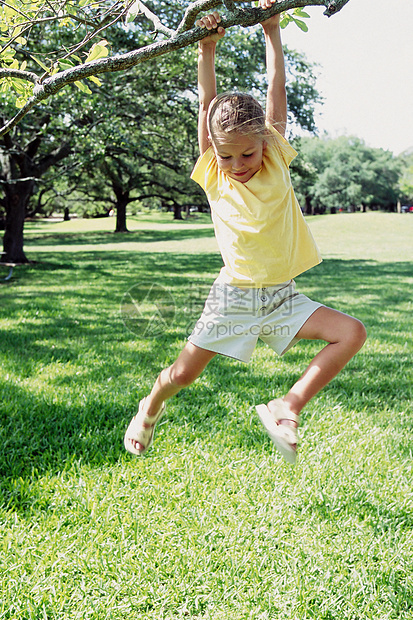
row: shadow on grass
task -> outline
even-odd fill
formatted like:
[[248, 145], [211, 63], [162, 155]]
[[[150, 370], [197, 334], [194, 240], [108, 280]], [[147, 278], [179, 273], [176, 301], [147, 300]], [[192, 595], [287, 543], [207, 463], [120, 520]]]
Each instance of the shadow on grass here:
[[[47, 260], [20, 270], [13, 281], [1, 287], [0, 330], [0, 443], [0, 502], [16, 510], [27, 511], [32, 504], [31, 484], [43, 475], [56, 475], [75, 461], [100, 466], [116, 463], [123, 454], [122, 438], [125, 426], [141, 398], [150, 388], [159, 371], [173, 361], [185, 342], [190, 326], [198, 317], [210, 285], [221, 266], [221, 258], [215, 255], [179, 255], [117, 252], [115, 256], [87, 253], [47, 255]], [[390, 408], [408, 407], [412, 397], [411, 353], [412, 349], [411, 318], [407, 310], [412, 299], [408, 280], [412, 275], [412, 265], [406, 262], [386, 264], [363, 261], [328, 260], [298, 279], [299, 289], [315, 299], [356, 316], [365, 322], [374, 346], [364, 349], [329, 386], [329, 394], [340, 399], [344, 407], [374, 410], [378, 403], [386, 402], [390, 412], [382, 424], [401, 424]], [[265, 354], [265, 369], [254, 363], [250, 367], [218, 356], [207, 368], [202, 378], [171, 402], [169, 424], [187, 423], [183, 436], [213, 436], [218, 425], [225, 424], [229, 440], [255, 450], [257, 438], [243, 418], [247, 402], [263, 398], [269, 389], [281, 392], [297, 378], [315, 351], [315, 343], [304, 343], [294, 349], [280, 362], [268, 348]], [[133, 332], [127, 330], [121, 308], [124, 295], [139, 283], [152, 281], [171, 294], [175, 305], [173, 318], [148, 331], [148, 321], [138, 319]], [[407, 415], [411, 424], [411, 407]]]

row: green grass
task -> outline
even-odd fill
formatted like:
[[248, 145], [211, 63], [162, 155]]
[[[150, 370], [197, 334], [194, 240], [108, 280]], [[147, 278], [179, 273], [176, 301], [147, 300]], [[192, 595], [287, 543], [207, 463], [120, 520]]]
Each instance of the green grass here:
[[[0, 566], [1, 582], [0, 619], [37, 620], [169, 620], [192, 618], [198, 620], [413, 620], [412, 323], [412, 250], [413, 216], [374, 213], [317, 217], [309, 221], [325, 258], [323, 264], [296, 279], [301, 291], [365, 321], [369, 334], [368, 343], [347, 367], [303, 412], [298, 463], [294, 469], [280, 459], [256, 418], [254, 404], [284, 393], [318, 349], [317, 343], [301, 343], [281, 359], [259, 344], [249, 365], [216, 357], [196, 383], [168, 402], [167, 414], [158, 428], [153, 448], [139, 460], [123, 450], [123, 433], [142, 396], [146, 394], [160, 370], [175, 359], [202, 307], [207, 289], [221, 266], [208, 218], [173, 224], [169, 214], [130, 219], [130, 235], [112, 235], [113, 220], [28, 224], [25, 250], [36, 263], [15, 269], [12, 280], [0, 284]], [[126, 314], [128, 291], [153, 279], [172, 305], [166, 326], [150, 322], [151, 304], [143, 317]]]

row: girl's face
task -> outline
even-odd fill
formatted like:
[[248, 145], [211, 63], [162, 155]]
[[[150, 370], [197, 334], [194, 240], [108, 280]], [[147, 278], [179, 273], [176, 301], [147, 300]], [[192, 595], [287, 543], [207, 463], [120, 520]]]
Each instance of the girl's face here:
[[217, 161], [218, 167], [229, 177], [240, 182], [245, 183], [259, 170], [262, 164], [263, 154], [266, 147], [266, 143], [261, 137], [234, 133], [224, 137], [226, 138], [217, 142], [213, 142], [213, 146]]

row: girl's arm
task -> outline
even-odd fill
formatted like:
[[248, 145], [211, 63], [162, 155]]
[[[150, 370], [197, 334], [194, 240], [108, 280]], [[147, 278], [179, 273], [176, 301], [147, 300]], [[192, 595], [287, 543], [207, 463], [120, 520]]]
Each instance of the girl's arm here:
[[[286, 79], [285, 74], [284, 56], [282, 46], [279, 20], [280, 22], [280, 15], [276, 15], [261, 23], [263, 28], [266, 45], [266, 60], [268, 84], [266, 108], [266, 120], [283, 136], [285, 135], [287, 123], [287, 101], [285, 83]], [[260, 6], [265, 9], [271, 6], [277, 0], [260, 0]]]
[[195, 22], [197, 26], [204, 27], [208, 30], [217, 29], [217, 32], [204, 38], [199, 41], [198, 52], [198, 82], [199, 104], [198, 133], [199, 150], [201, 155], [209, 148], [210, 144], [207, 125], [207, 116], [209, 105], [216, 95], [215, 58], [216, 42], [224, 36], [225, 30], [218, 25], [221, 19], [218, 13], [215, 12]]

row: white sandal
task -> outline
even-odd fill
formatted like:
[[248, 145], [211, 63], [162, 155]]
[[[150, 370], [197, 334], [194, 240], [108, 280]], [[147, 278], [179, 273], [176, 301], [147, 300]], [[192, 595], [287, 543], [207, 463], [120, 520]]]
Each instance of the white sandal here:
[[[126, 450], [135, 455], [143, 455], [151, 445], [153, 441], [154, 432], [156, 424], [161, 418], [165, 411], [165, 403], [163, 403], [159, 411], [153, 416], [148, 416], [143, 411], [146, 398], [140, 400], [138, 413], [133, 417], [128, 427], [124, 437], [124, 445]], [[133, 446], [132, 440], [142, 445], [143, 449], [139, 450]], [[149, 426], [144, 426], [145, 423]]]
[[282, 399], [278, 399], [272, 403], [272, 410], [270, 411], [267, 405], [263, 404], [256, 406], [256, 410], [261, 421], [264, 427], [278, 450], [286, 460], [288, 462], [294, 464], [296, 460], [297, 430], [295, 426], [280, 424], [280, 420], [287, 420], [298, 424], [299, 417], [290, 411], [285, 403]]

